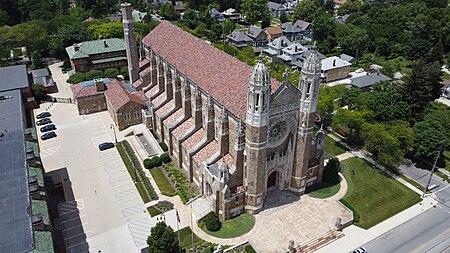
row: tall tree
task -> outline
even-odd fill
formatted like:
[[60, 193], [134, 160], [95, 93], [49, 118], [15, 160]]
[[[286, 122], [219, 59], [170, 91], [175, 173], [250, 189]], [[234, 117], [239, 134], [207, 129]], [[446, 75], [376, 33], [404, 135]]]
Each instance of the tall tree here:
[[58, 32], [55, 36], [51, 37], [48, 46], [50, 55], [51, 55], [59, 59], [63, 59], [66, 58], [65, 48], [79, 42], [86, 41], [91, 39], [91, 35], [88, 31], [85, 25], [80, 23], [78, 24], [68, 24], [61, 27]]
[[364, 29], [358, 27], [351, 24], [346, 25], [337, 25], [336, 30], [336, 40], [339, 45], [344, 53], [357, 57], [362, 54], [368, 48], [369, 37], [367, 33]]
[[316, 16], [316, 13], [318, 8], [313, 0], [301, 0], [295, 7], [293, 17], [293, 21], [299, 20], [303, 20], [309, 22], [313, 22]]
[[240, 6], [242, 14], [245, 16], [245, 21], [250, 22], [248, 23], [254, 24], [259, 21], [270, 19], [270, 13], [268, 7], [268, 1], [266, 0], [242, 0], [241, 6]]
[[236, 24], [232, 21], [227, 19], [227, 21], [226, 19], [223, 25], [223, 34], [225, 35], [229, 35], [235, 28], [236, 30]]
[[313, 38], [317, 43], [317, 47], [320, 52], [325, 53], [330, 53], [334, 51], [336, 44], [337, 46], [335, 32], [336, 28], [336, 24], [333, 18], [328, 14], [322, 11], [315, 19], [313, 23]]
[[169, 20], [173, 20], [176, 19], [176, 14], [174, 6], [170, 3], [172, 2], [166, 2], [161, 6], [159, 10], [159, 14], [164, 18]]
[[151, 233], [147, 240], [148, 246], [148, 251], [154, 253], [174, 253], [178, 252], [179, 247], [178, 246], [178, 242], [176, 237], [176, 233], [172, 229], [172, 228], [168, 226], [163, 222], [158, 222], [155, 227], [151, 228]]
[[424, 60], [428, 63], [432, 63], [437, 62], [442, 65], [444, 61], [444, 52], [443, 45], [441, 41], [440, 40], [437, 44], [432, 47], [428, 53], [424, 56]]

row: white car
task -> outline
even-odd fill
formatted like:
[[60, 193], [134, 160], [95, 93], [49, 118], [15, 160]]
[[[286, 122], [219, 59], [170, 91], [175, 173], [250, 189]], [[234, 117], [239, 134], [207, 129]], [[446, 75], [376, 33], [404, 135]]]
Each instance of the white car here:
[[355, 70], [355, 73], [363, 73], [364, 71], [364, 69], [362, 68], [358, 68], [360, 69]]

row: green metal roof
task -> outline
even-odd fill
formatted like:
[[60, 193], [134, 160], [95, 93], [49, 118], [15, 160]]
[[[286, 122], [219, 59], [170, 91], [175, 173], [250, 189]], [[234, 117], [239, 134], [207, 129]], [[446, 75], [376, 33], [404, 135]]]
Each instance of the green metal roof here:
[[[75, 51], [74, 45], [66, 47], [66, 51], [70, 59], [77, 59], [86, 58], [91, 55], [105, 53], [120, 51], [125, 50], [125, 44], [124, 39], [112, 38], [109, 39], [89, 41], [86, 41], [79, 43], [79, 50]], [[105, 42], [106, 44], [108, 46], [105, 46]]]
[[136, 22], [142, 22], [143, 20], [147, 14], [147, 12], [141, 12], [137, 10], [133, 10], [132, 14], [133, 18]]
[[127, 57], [123, 56], [121, 57], [114, 57], [102, 59], [97, 60], [93, 60], [92, 63], [95, 64], [99, 64], [103, 63], [119, 61], [123, 60], [127, 60]]

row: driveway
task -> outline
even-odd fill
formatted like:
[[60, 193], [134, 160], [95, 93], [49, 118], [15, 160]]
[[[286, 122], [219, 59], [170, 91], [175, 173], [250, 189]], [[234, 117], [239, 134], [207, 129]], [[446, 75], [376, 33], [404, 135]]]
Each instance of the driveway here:
[[[67, 168], [73, 193], [75, 199], [60, 206], [62, 228], [66, 246], [69, 252], [140, 252], [140, 249], [146, 246], [146, 240], [151, 228], [157, 222], [146, 213], [145, 207], [118, 153], [115, 148], [104, 151], [98, 151], [98, 143], [113, 140], [110, 125], [112, 121], [107, 111], [85, 116], [79, 116], [75, 104], [43, 104], [40, 108], [48, 108], [52, 115], [51, 119], [57, 127], [57, 137], [39, 143], [42, 156], [42, 161], [46, 172], [56, 170], [63, 167]], [[70, 222], [78, 216], [80, 220], [79, 222]], [[44, 109], [36, 109], [36, 115]]]
[[57, 62], [59, 63], [55, 63], [48, 66], [51, 72], [53, 79], [55, 82], [58, 88], [58, 92], [56, 93], [52, 93], [51, 95], [56, 97], [67, 98], [71, 98], [72, 96], [72, 92], [70, 88], [71, 83], [69, 85], [66, 81], [69, 77], [68, 73], [64, 74], [62, 73], [62, 69], [60, 68], [63, 64], [63, 62]]

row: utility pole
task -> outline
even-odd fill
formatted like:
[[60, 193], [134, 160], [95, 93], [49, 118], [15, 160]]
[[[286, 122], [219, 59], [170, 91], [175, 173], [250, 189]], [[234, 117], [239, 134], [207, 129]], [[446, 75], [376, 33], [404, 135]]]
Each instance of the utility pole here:
[[113, 129], [115, 141], [116, 145], [117, 143], [117, 138], [114, 124], [110, 124], [112, 125], [110, 126], [112, 130]]
[[434, 171], [438, 160], [440, 156], [440, 154], [446, 141], [444, 140], [440, 142], [442, 143], [441, 144], [439, 148], [438, 153], [437, 155], [431, 171], [430, 174], [430, 176], [427, 183], [423, 193], [422, 198], [424, 197], [428, 189]]

